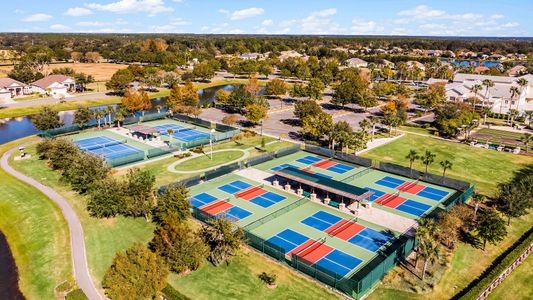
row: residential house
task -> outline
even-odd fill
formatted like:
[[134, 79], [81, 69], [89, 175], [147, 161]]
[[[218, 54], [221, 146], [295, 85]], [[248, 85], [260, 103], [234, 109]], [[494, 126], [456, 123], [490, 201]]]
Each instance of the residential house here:
[[485, 72], [489, 71], [489, 68], [483, 64], [481, 64], [476, 67], [475, 66], [474, 72], [478, 74], [481, 74]]
[[395, 64], [394, 63], [390, 61], [385, 59], [382, 59], [378, 61], [378, 68], [382, 68], [386, 66], [391, 67], [389, 68], [394, 68], [395, 66]]
[[9, 78], [0, 78], [0, 99], [5, 100], [9, 100], [18, 96], [21, 96], [31, 94], [31, 90], [29, 86], [23, 83], [13, 79]]
[[[457, 102], [464, 102], [473, 97], [477, 97], [479, 100], [478, 106], [490, 107], [493, 112], [498, 113], [506, 113], [511, 109], [515, 109], [522, 113], [529, 110], [533, 110], [533, 75], [530, 74], [518, 77], [481, 75], [477, 74], [473, 74], [457, 73], [452, 82], [446, 85], [446, 93], [448, 101]], [[487, 90], [482, 84], [485, 79], [493, 80], [494, 86]], [[510, 90], [514, 85], [520, 89], [520, 95], [512, 96]], [[520, 78], [525, 78], [529, 84], [524, 87], [518, 86], [517, 81]], [[472, 92], [472, 87], [477, 84], [481, 85], [482, 89], [476, 94]]]
[[294, 58], [303, 57], [303, 55], [293, 50], [288, 50], [290, 51], [282, 51], [279, 56], [278, 59], [282, 62], [286, 59], [290, 57], [296, 57]]
[[357, 58], [351, 58], [345, 61], [345, 65], [349, 67], [364, 68], [366, 68], [368, 65], [369, 64], [365, 61], [361, 59]]
[[498, 54], [493, 54], [488, 57], [492, 60], [493, 60], [502, 61], [500, 60], [505, 60], [506, 58], [505, 56]]
[[417, 67], [423, 71], [425, 71], [425, 65], [420, 62], [416, 61], [409, 61], [408, 60], [407, 65], [414, 68], [415, 67]]
[[516, 77], [524, 75], [528, 73], [528, 71], [526, 67], [522, 65], [517, 65], [507, 71], [506, 74], [511, 77]]
[[31, 88], [33, 92], [37, 92], [41, 94], [47, 95], [60, 96], [69, 96], [69, 92], [74, 92], [76, 89], [76, 84], [74, 79], [65, 75], [58, 74], [56, 75], [50, 75], [31, 83]]
[[240, 58], [246, 60], [256, 60], [263, 59], [264, 57], [264, 55], [260, 53], [256, 53], [254, 52], [252, 53], [245, 53], [240, 55]]

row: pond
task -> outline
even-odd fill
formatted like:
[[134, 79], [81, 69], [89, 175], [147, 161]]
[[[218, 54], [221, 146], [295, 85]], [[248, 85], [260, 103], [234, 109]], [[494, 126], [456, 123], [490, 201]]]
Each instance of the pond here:
[[0, 232], [0, 299], [11, 300], [20, 300], [24, 299], [24, 297], [19, 289], [18, 282], [18, 273], [16, 265], [6, 239], [2, 232]]
[[[37, 134], [38, 130], [34, 127], [29, 117], [25, 116], [21, 117], [0, 119], [0, 144], [2, 144], [21, 138], [32, 135]], [[204, 105], [214, 103], [216, 94], [220, 90], [233, 91], [237, 85], [223, 85], [221, 86], [216, 86], [203, 89], [198, 91], [200, 99], [200, 105]], [[65, 125], [71, 125], [73, 120], [74, 111], [63, 111], [58, 114], [60, 114], [60, 118]], [[157, 105], [164, 107], [166, 103], [166, 97], [152, 99], [152, 104], [153, 108], [146, 112], [156, 112]], [[264, 94], [264, 87], [261, 87], [259, 94]], [[93, 109], [101, 109], [106, 107], [104, 106], [90, 108]]]
[[451, 63], [457, 66], [458, 67], [468, 67], [472, 64], [475, 68], [476, 67], [480, 65], [484, 65], [488, 68], [492, 67], [496, 67], [501, 65], [501, 63], [496, 61], [488, 61], [468, 60], [455, 60], [451, 59], [453, 60], [440, 60], [440, 62], [447, 63]]

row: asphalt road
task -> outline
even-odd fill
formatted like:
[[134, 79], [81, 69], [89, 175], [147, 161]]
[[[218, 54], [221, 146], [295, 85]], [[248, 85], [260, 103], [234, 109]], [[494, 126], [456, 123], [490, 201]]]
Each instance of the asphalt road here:
[[77, 285], [85, 294], [91, 300], [96, 300], [105, 299], [96, 288], [92, 281], [90, 276], [87, 262], [85, 244], [83, 228], [80, 221], [75, 212], [66, 199], [65, 199], [51, 188], [13, 169], [9, 164], [9, 158], [14, 151], [18, 151], [18, 146], [4, 153], [0, 161], [0, 167], [8, 173], [18, 179], [38, 189], [54, 202], [60, 209], [68, 225], [70, 234], [71, 256], [73, 261], [74, 277]]

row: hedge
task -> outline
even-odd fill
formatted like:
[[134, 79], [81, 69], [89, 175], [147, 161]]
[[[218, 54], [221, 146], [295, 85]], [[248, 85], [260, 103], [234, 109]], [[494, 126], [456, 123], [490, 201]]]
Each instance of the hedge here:
[[191, 299], [187, 297], [179, 292], [170, 285], [168, 283], [165, 288], [162, 291], [163, 294], [166, 299], [171, 300], [189, 300]]
[[464, 289], [460, 293], [453, 297], [455, 299], [475, 299], [497, 278], [533, 243], [533, 228], [530, 228], [527, 232], [522, 235], [519, 240], [494, 260], [494, 261], [477, 279], [472, 282]]

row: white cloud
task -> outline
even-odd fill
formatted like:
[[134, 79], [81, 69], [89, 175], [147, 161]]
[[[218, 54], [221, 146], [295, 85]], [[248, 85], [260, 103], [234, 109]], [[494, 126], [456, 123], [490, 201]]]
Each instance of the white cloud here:
[[501, 26], [501, 27], [506, 28], [514, 28], [520, 25], [518, 24], [520, 23], [514, 22], [509, 22], [507, 23], [506, 23], [502, 25]]
[[[310, 15], [300, 20], [292, 20], [293, 23], [299, 24], [302, 33], [307, 34], [334, 34], [345, 33], [346, 29], [330, 19], [330, 17], [335, 15], [337, 11], [335, 8], [330, 8], [319, 11], [312, 12]], [[288, 27], [290, 23], [288, 23], [281, 27]]]
[[378, 34], [383, 33], [384, 29], [385, 29], [383, 25], [381, 25], [374, 21], [357, 20], [353, 20], [352, 22], [351, 31], [354, 34]]
[[83, 21], [75, 23], [77, 26], [86, 27], [103, 27], [111, 25], [110, 23], [101, 22], [95, 21]]
[[23, 10], [19, 9], [15, 9], [14, 12], [16, 14], [22, 14], [25, 12]]
[[428, 19], [445, 16], [446, 12], [445, 11], [432, 9], [431, 7], [424, 5], [420, 5], [413, 8], [413, 9], [400, 11], [398, 14], [399, 16], [415, 18], [416, 19]]
[[163, 0], [119, 0], [121, 1], [114, 2], [107, 4], [91, 3], [84, 5], [89, 8], [98, 10], [114, 12], [115, 13], [130, 13], [147, 12], [149, 16], [153, 16], [160, 13], [173, 11], [174, 10], [170, 7], [165, 6]]
[[241, 34], [245, 33], [245, 31], [241, 29], [234, 29], [230, 30], [226, 33], [233, 34]]
[[51, 15], [46, 14], [42, 13], [37, 13], [39, 14], [34, 14], [22, 19], [22, 21], [27, 22], [39, 22], [48, 21], [53, 18]]
[[261, 23], [263, 26], [271, 26], [273, 24], [273, 20], [269, 19], [267, 19], [265, 20]]
[[256, 16], [261, 15], [265, 12], [263, 8], [252, 7], [250, 8], [249, 8], [238, 10], [231, 12], [225, 9], [219, 9], [219, 12], [226, 15], [232, 20], [239, 20]]
[[61, 31], [65, 31], [69, 30], [69, 27], [61, 24], [54, 24], [50, 26], [50, 29]]
[[188, 25], [192, 23], [188, 21], [181, 18], [174, 18], [176, 19], [172, 19], [169, 24], [173, 26], [179, 26]]
[[320, 11], [314, 12], [313, 12], [311, 16], [316, 17], [326, 17], [330, 16], [335, 15], [337, 11], [336, 8], [328, 8], [330, 9], [325, 9]]
[[65, 13], [66, 15], [73, 16], [84, 16], [92, 14], [92, 11], [86, 8], [80, 7], [76, 7], [72, 8], [69, 8]]
[[492, 19], [496, 19], [494, 20], [499, 19], [505, 18], [504, 17], [504, 16], [500, 14], [494, 14], [489, 17]]

